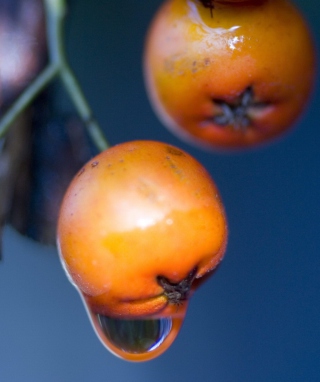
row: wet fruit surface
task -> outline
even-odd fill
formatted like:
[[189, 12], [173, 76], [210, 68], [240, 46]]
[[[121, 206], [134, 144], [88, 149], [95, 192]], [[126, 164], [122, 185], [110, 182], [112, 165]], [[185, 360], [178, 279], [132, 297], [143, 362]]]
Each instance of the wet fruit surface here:
[[274, 0], [254, 2], [214, 2], [214, 9], [209, 8], [207, 2], [188, 0], [169, 0], [161, 7], [150, 28], [145, 51], [145, 80], [152, 104], [163, 123], [175, 133], [190, 142], [212, 148], [236, 148], [247, 147], [268, 141], [290, 128], [300, 114], [308, 99], [314, 78], [314, 51], [308, 28], [298, 11], [287, 0]]
[[[227, 237], [227, 224], [223, 206], [215, 184], [202, 165], [184, 151], [163, 143], [148, 141], [136, 141], [118, 145], [100, 154], [85, 165], [75, 177], [66, 194], [61, 208], [58, 225], [58, 243], [61, 259], [71, 282], [77, 287], [87, 308], [94, 327], [104, 344], [110, 348], [110, 343], [121, 343], [121, 337], [112, 335], [117, 327], [132, 332], [154, 329], [148, 341], [161, 339], [161, 347], [150, 345], [154, 354], [158, 354], [170, 345], [178, 332], [185, 314], [189, 297], [201, 276], [207, 276], [220, 262], [224, 254]], [[163, 330], [161, 324], [166, 317], [171, 320], [170, 329]], [[141, 326], [140, 320], [152, 320], [152, 325]], [[136, 325], [123, 324], [123, 320], [136, 320]], [[138, 343], [134, 340], [127, 345], [133, 347]]]

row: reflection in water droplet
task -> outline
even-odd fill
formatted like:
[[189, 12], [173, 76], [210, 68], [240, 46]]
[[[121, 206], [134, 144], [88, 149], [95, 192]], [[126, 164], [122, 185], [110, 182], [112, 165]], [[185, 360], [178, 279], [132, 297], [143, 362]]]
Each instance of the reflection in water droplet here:
[[112, 318], [104, 315], [98, 314], [92, 311], [89, 304], [82, 298], [94, 329], [99, 339], [106, 348], [115, 355], [125, 360], [138, 362], [150, 360], [158, 356], [168, 349], [175, 339], [179, 332], [185, 316], [179, 315], [179, 317], [157, 317], [145, 319], [126, 319]]
[[123, 351], [131, 353], [142, 353], [154, 350], [164, 341], [169, 334], [172, 328], [172, 319], [168, 318], [153, 319], [125, 320], [112, 318], [98, 314], [97, 317], [104, 334], [113, 344]]

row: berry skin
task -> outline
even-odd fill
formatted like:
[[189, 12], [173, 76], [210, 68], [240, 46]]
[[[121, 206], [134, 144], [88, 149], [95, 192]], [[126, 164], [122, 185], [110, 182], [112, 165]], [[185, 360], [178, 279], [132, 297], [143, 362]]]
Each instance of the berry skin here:
[[117, 145], [99, 154], [85, 165], [74, 178], [66, 193], [61, 207], [58, 224], [58, 245], [61, 259], [71, 282], [76, 286], [93, 313], [116, 318], [135, 318], [175, 316], [185, 313], [185, 305], [190, 294], [195, 288], [199, 280], [218, 265], [224, 255], [227, 239], [227, 223], [223, 205], [215, 184], [203, 166], [187, 153], [168, 144], [150, 141], [135, 141]]

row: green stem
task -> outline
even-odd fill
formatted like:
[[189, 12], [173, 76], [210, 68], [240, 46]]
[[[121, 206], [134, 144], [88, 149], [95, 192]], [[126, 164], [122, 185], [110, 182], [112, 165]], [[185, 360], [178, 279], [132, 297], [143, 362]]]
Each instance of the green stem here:
[[12, 124], [23, 111], [34, 99], [52, 80], [58, 73], [59, 68], [56, 64], [51, 64], [39, 74], [36, 78], [28, 87], [18, 98], [14, 103], [8, 110], [3, 117], [0, 122], [0, 138], [2, 138], [8, 130]]
[[60, 69], [58, 74], [63, 82], [65, 89], [68, 93], [77, 111], [87, 128], [88, 132], [98, 149], [102, 151], [106, 149], [110, 146], [105, 137], [99, 125], [93, 116], [93, 113], [73, 72], [67, 62], [63, 41], [64, 23], [66, 12], [65, 0], [45, 0], [47, 11], [47, 17], [48, 27], [47, 32], [50, 58], [52, 62], [55, 62], [59, 65]]
[[0, 138], [4, 136], [10, 126], [21, 113], [36, 97], [55, 77], [59, 76], [75, 107], [78, 113], [82, 119], [93, 141], [99, 150], [105, 150], [110, 146], [105, 137], [97, 121], [94, 119], [92, 111], [73, 72], [68, 65], [64, 48], [63, 29], [66, 12], [66, 5], [65, 0], [45, 0], [47, 28], [47, 35], [50, 63], [38, 76], [12, 105], [0, 121]]
[[105, 137], [97, 122], [94, 117], [89, 105], [86, 100], [76, 79], [73, 73], [66, 62], [61, 68], [60, 76], [71, 99], [73, 103], [84, 123], [87, 128], [88, 132], [98, 149], [102, 151], [106, 149], [110, 146]]

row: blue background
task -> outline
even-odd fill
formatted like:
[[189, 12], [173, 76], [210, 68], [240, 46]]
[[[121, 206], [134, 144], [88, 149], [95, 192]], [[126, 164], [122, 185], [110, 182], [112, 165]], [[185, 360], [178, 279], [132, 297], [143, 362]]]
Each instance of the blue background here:
[[[292, 132], [279, 141], [262, 148], [238, 154], [226, 155], [205, 152], [183, 143], [169, 133], [157, 120], [148, 102], [143, 85], [141, 61], [145, 33], [152, 16], [160, 4], [159, 0], [148, 1], [126, 0], [118, 1], [72, 0], [66, 36], [70, 61], [96, 114], [112, 144], [134, 139], [152, 139], [166, 141], [185, 149], [205, 165], [217, 182], [228, 213], [230, 237], [226, 256], [219, 270], [193, 297], [182, 331], [172, 347], [159, 358], [148, 363], [134, 364], [117, 359], [105, 350], [94, 334], [76, 290], [69, 284], [62, 270], [54, 248], [45, 247], [20, 236], [7, 226], [4, 237], [4, 260], [0, 265], [0, 380], [6, 382], [37, 381], [110, 381], [114, 382], [177, 381], [261, 382], [268, 381], [320, 381], [320, 375], [320, 202], [320, 165], [319, 152], [320, 138], [319, 111], [320, 87], [317, 81], [314, 95], [304, 115]], [[320, 16], [318, 0], [301, 0], [296, 2], [307, 19], [316, 38], [320, 36]], [[61, 108], [73, 110], [66, 97], [61, 98]]]

